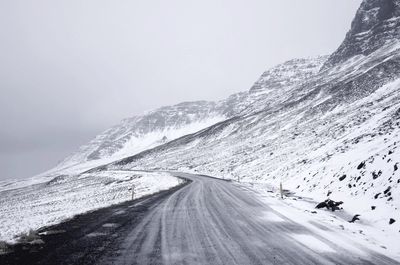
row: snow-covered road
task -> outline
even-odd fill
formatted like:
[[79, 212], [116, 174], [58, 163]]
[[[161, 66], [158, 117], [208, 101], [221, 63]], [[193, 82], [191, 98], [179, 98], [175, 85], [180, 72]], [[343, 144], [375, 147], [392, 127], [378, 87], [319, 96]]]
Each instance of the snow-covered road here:
[[192, 180], [191, 184], [181, 189], [173, 194], [149, 213], [143, 220], [127, 237], [120, 251], [120, 255], [112, 260], [118, 264], [236, 264], [381, 264], [399, 264], [388, 258], [361, 248], [357, 248], [357, 243], [353, 241], [354, 253], [312, 232], [294, 220], [288, 219], [268, 206], [257, 198], [228, 182], [212, 178], [178, 173], [177, 175]]
[[296, 220], [291, 220], [273, 209], [255, 195], [230, 182], [205, 176], [180, 173], [173, 173], [177, 176], [190, 179], [191, 183], [175, 190], [152, 196], [144, 201], [113, 206], [101, 211], [86, 214], [51, 229], [64, 231], [57, 240], [57, 234], [48, 240], [44, 238], [52, 246], [47, 246], [43, 252], [39, 251], [35, 258], [29, 261], [37, 260], [36, 264], [50, 264], [54, 262], [58, 264], [212, 264], [344, 264], [400, 264], [392, 259], [357, 245], [357, 242], [347, 241], [347, 245], [341, 245], [307, 228]]

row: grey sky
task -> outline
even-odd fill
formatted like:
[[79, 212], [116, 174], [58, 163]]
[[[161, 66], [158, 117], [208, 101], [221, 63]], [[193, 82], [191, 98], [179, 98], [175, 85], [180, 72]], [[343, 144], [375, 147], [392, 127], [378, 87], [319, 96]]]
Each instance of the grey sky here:
[[20, 178], [33, 175], [50, 168], [63, 158], [103, 130], [125, 118], [159, 106], [177, 103], [184, 101], [205, 99], [210, 100], [220, 99], [238, 91], [247, 90], [265, 69], [288, 59], [332, 53], [342, 41], [361, 0], [261, 0], [257, 1], [211, 0], [194, 1], [186, 0], [111, 1], [101, 0], [46, 0], [14, 0], [10, 1], [2, 0], [0, 4], [0, 166], [0, 179], [13, 177]]

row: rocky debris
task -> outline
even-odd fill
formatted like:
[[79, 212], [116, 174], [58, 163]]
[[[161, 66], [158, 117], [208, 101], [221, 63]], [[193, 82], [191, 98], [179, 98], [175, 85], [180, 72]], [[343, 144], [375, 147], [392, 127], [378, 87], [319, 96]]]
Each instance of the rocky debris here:
[[365, 161], [364, 161], [360, 163], [357, 167], [358, 171], [359, 170], [365, 167]]
[[371, 210], [375, 210], [376, 208], [376, 206], [371, 206]]
[[382, 175], [382, 171], [380, 170], [377, 172], [373, 171], [372, 173], [373, 179], [376, 179]]
[[389, 223], [391, 225], [396, 222], [396, 220], [392, 218], [390, 218]]
[[326, 208], [329, 210], [336, 211], [334, 210], [339, 210], [343, 209], [339, 207], [339, 206], [344, 203], [341, 201], [337, 202], [330, 199], [328, 199], [324, 201], [319, 203], [316, 207], [317, 209]]
[[361, 220], [359, 218], [360, 216], [361, 215], [357, 214], [353, 216], [352, 220], [349, 221], [349, 223], [354, 223], [356, 221]]
[[342, 181], [348, 176], [344, 175], [340, 177], [339, 180], [340, 181]]
[[387, 188], [384, 192], [384, 194], [390, 196], [391, 195], [390, 190], [391, 190], [391, 186], [387, 187]]

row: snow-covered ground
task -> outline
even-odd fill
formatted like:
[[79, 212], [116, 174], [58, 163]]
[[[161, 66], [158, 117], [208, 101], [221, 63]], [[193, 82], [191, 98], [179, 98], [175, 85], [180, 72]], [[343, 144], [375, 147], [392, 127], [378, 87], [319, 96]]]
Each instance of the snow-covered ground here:
[[0, 191], [0, 240], [14, 242], [18, 239], [14, 237], [21, 233], [44, 226], [55, 224], [79, 214], [132, 199], [132, 186], [135, 185], [135, 198], [137, 198], [171, 188], [182, 183], [183, 180], [172, 176], [167, 173], [162, 173], [131, 171], [105, 171], [91, 174], [73, 175], [62, 175], [48, 182], [32, 185], [21, 188]]
[[[371, 214], [371, 208], [366, 209], [365, 204], [362, 200], [355, 200], [349, 196], [344, 198], [343, 210], [333, 212], [326, 209], [314, 209], [318, 202], [308, 197], [300, 196], [300, 194], [290, 194], [282, 199], [280, 197], [279, 185], [273, 186], [264, 183], [250, 182], [243, 182], [234, 184], [242, 189], [247, 191], [260, 198], [269, 206], [284, 216], [301, 224], [317, 234], [347, 249], [358, 251], [354, 246], [347, 242], [356, 242], [360, 245], [400, 261], [400, 248], [398, 245], [399, 235], [397, 229], [382, 229], [376, 226], [375, 222], [380, 214]], [[308, 245], [312, 248], [320, 248], [325, 246], [319, 244], [313, 244], [313, 241], [308, 238], [293, 238], [301, 243]], [[270, 221], [280, 222], [284, 220], [276, 216], [265, 216]], [[350, 223], [355, 214], [360, 214], [360, 220]], [[325, 200], [326, 196], [320, 199]]]

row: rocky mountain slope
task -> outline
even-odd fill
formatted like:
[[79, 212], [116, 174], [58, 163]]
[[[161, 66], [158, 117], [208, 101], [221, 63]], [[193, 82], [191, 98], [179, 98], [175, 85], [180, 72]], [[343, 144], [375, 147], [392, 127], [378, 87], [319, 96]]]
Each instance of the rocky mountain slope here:
[[352, 57], [360, 55], [368, 55], [390, 42], [395, 38], [400, 38], [400, 12], [399, 8], [400, 4], [400, 0], [365, 0], [362, 3], [356, 14], [355, 18], [352, 23], [350, 31], [347, 34], [345, 39], [336, 52], [332, 54], [324, 66], [324, 69], [334, 66], [347, 60]]

